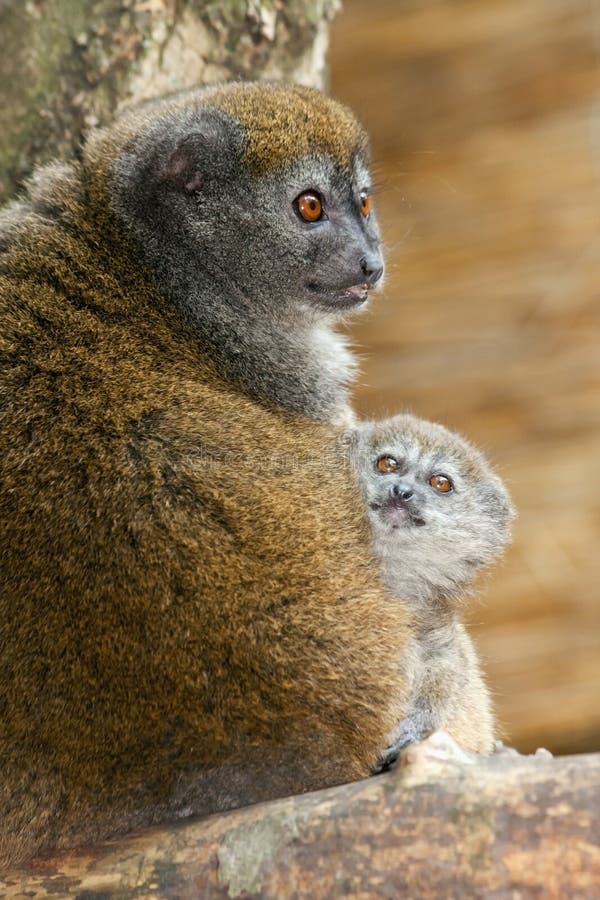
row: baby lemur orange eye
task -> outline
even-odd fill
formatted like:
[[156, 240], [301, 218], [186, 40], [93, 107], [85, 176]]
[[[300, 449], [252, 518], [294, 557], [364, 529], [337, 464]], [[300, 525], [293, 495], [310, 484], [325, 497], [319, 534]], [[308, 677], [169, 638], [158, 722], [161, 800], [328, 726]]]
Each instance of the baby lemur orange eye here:
[[359, 199], [360, 201], [360, 207], [362, 215], [366, 218], [370, 214], [371, 210], [371, 197], [366, 191], [361, 192]]
[[453, 483], [448, 477], [442, 474], [433, 474], [429, 480], [429, 484], [437, 491], [441, 493], [447, 493], [453, 490]]
[[379, 472], [383, 474], [388, 474], [394, 472], [398, 467], [398, 462], [393, 456], [385, 455], [377, 459], [376, 467]]
[[305, 221], [314, 222], [322, 218], [323, 212], [322, 201], [318, 194], [314, 192], [305, 192], [298, 197], [296, 201], [297, 208], [300, 215]]

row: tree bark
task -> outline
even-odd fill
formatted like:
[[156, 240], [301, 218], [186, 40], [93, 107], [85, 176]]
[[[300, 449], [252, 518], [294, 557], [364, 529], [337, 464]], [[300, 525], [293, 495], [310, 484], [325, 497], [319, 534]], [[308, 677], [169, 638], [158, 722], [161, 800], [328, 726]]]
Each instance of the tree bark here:
[[75, 154], [88, 127], [105, 124], [123, 105], [205, 83], [229, 79], [284, 79], [323, 88], [329, 23], [341, 2], [337, 0], [121, 0], [0, 0], [0, 202], [11, 196], [36, 164], [55, 157], [68, 158]]
[[192, 898], [330, 898], [334, 897], [373, 898], [417, 897], [426, 898], [597, 898], [600, 894], [600, 754], [557, 758], [545, 756], [519, 757], [504, 753], [487, 759], [450, 756], [435, 743], [435, 737], [405, 753], [401, 766], [387, 774], [348, 785], [263, 804], [166, 829], [155, 829], [87, 850], [46, 859], [0, 877], [1, 897], [159, 897], [168, 900]]

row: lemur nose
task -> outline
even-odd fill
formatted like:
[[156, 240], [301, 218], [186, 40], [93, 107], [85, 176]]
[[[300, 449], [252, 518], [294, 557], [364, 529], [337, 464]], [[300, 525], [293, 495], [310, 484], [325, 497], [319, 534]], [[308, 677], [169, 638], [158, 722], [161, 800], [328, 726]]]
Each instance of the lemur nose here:
[[395, 483], [390, 489], [390, 496], [394, 499], [401, 499], [407, 501], [413, 498], [414, 492], [411, 487], [403, 483]]
[[382, 276], [384, 268], [381, 258], [378, 254], [377, 256], [365, 256], [360, 260], [361, 270], [370, 285], [374, 285]]

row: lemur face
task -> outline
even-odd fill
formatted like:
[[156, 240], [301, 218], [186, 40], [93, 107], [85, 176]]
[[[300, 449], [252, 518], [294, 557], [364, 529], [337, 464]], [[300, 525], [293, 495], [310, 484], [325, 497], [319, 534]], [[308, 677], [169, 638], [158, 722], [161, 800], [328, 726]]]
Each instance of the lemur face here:
[[[132, 143], [116, 166], [115, 178], [131, 228], [147, 256], [160, 257], [158, 267], [175, 267], [193, 288], [194, 279], [209, 279], [219, 288], [218, 293], [276, 316], [338, 315], [364, 304], [369, 290], [380, 280], [383, 269], [376, 218], [372, 206], [366, 136], [349, 111], [313, 90], [277, 86], [227, 85], [203, 91], [185, 102], [174, 98], [161, 119]], [[169, 237], [169, 260], [164, 256], [165, 236]]]
[[[418, 527], [440, 523], [456, 514], [455, 505], [460, 504], [454, 485], [463, 481], [455, 464], [444, 454], [436, 454], [433, 458], [427, 454], [414, 453], [415, 449], [402, 442], [396, 443], [380, 455], [376, 447], [371, 457], [370, 499], [369, 503], [370, 509], [377, 512], [382, 522], [391, 528], [408, 527]], [[452, 477], [444, 473], [452, 471]]]
[[472, 547], [498, 549], [508, 541], [513, 509], [506, 489], [480, 452], [457, 435], [438, 425], [402, 414], [380, 425], [366, 426], [362, 429], [357, 454], [357, 461], [371, 521], [380, 533], [419, 532], [419, 540], [432, 540], [431, 548], [435, 552], [435, 538], [453, 539], [466, 556]]
[[352, 171], [343, 171], [329, 158], [307, 157], [287, 166], [274, 177], [264, 176], [256, 186], [261, 209], [267, 213], [261, 217], [259, 228], [264, 240], [264, 266], [270, 269], [269, 283], [277, 285], [276, 296], [290, 295], [295, 301], [312, 309], [334, 314], [358, 308], [366, 302], [369, 290], [379, 282], [383, 273], [383, 262], [379, 246], [379, 230], [372, 206], [370, 180], [366, 163], [359, 159], [354, 160]]

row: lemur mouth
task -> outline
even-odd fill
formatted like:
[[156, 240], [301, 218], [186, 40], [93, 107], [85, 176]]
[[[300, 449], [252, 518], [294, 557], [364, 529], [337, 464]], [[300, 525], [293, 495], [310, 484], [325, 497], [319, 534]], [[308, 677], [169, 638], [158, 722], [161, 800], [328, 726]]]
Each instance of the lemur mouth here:
[[369, 284], [366, 282], [338, 289], [332, 289], [328, 287], [311, 282], [307, 284], [307, 288], [313, 298], [328, 309], [345, 310], [355, 308], [366, 302], [368, 298]]
[[380, 504], [370, 503], [371, 509], [378, 511], [383, 520], [394, 529], [405, 527], [418, 527], [425, 526], [426, 523], [424, 519], [420, 517], [410, 504], [400, 498], [392, 498]]

